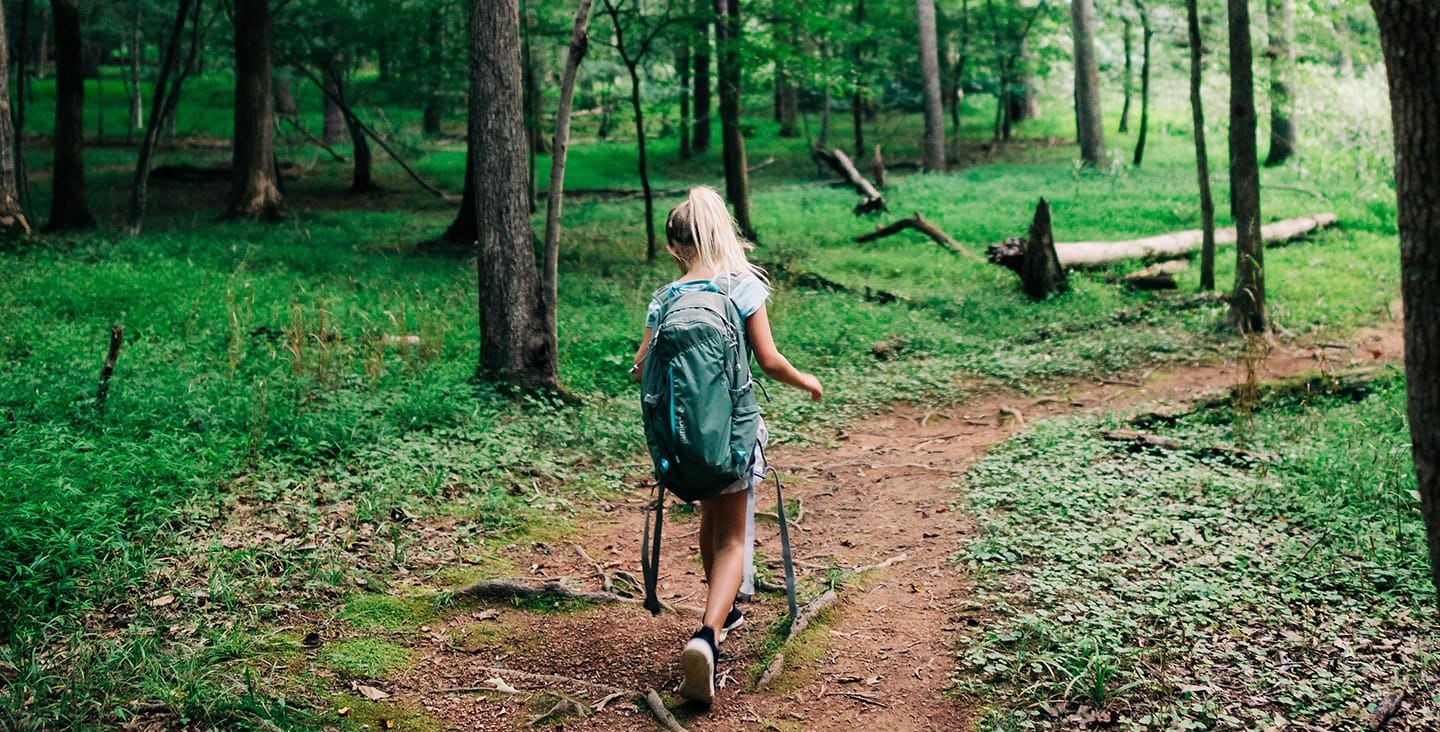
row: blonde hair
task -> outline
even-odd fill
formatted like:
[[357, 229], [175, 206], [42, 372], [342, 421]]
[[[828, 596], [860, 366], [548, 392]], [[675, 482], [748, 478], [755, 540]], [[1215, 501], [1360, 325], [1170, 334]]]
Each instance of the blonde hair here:
[[717, 275], [726, 273], [751, 274], [768, 284], [768, 279], [763, 269], [747, 260], [745, 252], [754, 248], [753, 244], [738, 235], [735, 223], [723, 199], [714, 189], [707, 186], [698, 186], [690, 190], [686, 200], [671, 210], [666, 222], [666, 237], [679, 252], [680, 259], [689, 267], [698, 266], [712, 269]]

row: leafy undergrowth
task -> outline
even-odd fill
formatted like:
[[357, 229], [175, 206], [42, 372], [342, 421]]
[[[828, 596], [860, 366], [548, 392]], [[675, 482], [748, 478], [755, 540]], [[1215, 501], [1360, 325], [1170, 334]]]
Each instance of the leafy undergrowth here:
[[1122, 729], [1284, 729], [1288, 721], [1325, 729], [1363, 729], [1366, 712], [1388, 692], [1404, 692], [1408, 701], [1390, 729], [1434, 729], [1440, 719], [1440, 645], [1405, 426], [1403, 384], [1393, 379], [1361, 403], [1321, 400], [1237, 419], [1227, 412], [1196, 412], [1164, 433], [1192, 447], [1236, 446], [1279, 456], [1274, 460], [1218, 451], [1137, 449], [1096, 435], [1116, 418], [1077, 418], [1045, 423], [999, 448], [969, 473], [962, 492], [982, 526], [960, 557], [975, 570], [978, 582], [975, 614], [958, 648], [957, 687], [989, 707], [980, 728], [990, 730], [1074, 728], [1091, 725]]

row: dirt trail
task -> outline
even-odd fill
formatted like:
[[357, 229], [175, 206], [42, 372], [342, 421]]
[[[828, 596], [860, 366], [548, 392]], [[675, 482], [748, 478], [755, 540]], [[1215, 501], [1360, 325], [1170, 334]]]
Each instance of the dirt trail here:
[[[876, 416], [834, 436], [834, 448], [773, 448], [771, 459], [787, 478], [786, 497], [803, 503], [803, 515], [792, 538], [800, 584], [813, 595], [831, 567], [850, 569], [904, 557], [841, 591], [833, 623], [807, 632], [806, 646], [816, 657], [793, 660], [786, 675], [765, 691], [750, 691], [750, 669], [761, 660], [769, 632], [786, 612], [782, 595], [764, 595], [744, 607], [748, 622], [723, 646], [720, 672], [725, 685], [711, 711], [681, 705], [672, 710], [683, 724], [695, 730], [775, 729], [960, 730], [973, 726], [967, 701], [946, 694], [953, 666], [955, 629], [977, 620], [964, 567], [951, 560], [973, 528], [972, 518], [950, 506], [960, 497], [951, 484], [989, 446], [1007, 439], [1031, 421], [1067, 414], [1123, 411], [1142, 403], [1180, 401], [1231, 386], [1244, 377], [1244, 368], [1233, 364], [1177, 366], [1139, 381], [1071, 384], [1037, 397], [1008, 392], [979, 394], [964, 405], [931, 412], [907, 405]], [[477, 606], [432, 627], [421, 648], [422, 660], [391, 686], [394, 697], [455, 729], [514, 729], [546, 711], [556, 699], [540, 696], [546, 688], [594, 703], [606, 694], [579, 686], [510, 679], [520, 694], [435, 692], [438, 688], [486, 686], [491, 665], [671, 694], [678, 687], [678, 650], [699, 622], [693, 615], [667, 613], [655, 619], [637, 606], [611, 606], [557, 614]], [[1268, 380], [1315, 370], [1401, 359], [1399, 323], [1356, 333], [1344, 342], [1302, 347], [1278, 347], [1256, 367], [1256, 378]], [[571, 536], [602, 564], [637, 575], [644, 490], [637, 488], [631, 499]], [[694, 521], [669, 520], [664, 544], [661, 597], [678, 605], [702, 604]], [[567, 543], [516, 548], [511, 558], [537, 576], [567, 576], [591, 589], [598, 586], [594, 571]], [[592, 716], [562, 718], [566, 730], [656, 729], [649, 714], [619, 699]], [[758, 552], [779, 560], [779, 542], [774, 520], [759, 519], [757, 529]], [[758, 511], [773, 510], [773, 489], [760, 494]]]

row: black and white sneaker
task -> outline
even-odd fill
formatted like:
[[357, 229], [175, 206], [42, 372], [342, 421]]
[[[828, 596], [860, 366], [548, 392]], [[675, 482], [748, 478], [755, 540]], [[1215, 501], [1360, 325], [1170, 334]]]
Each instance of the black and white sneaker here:
[[692, 637], [682, 651], [681, 660], [684, 675], [679, 691], [680, 695], [689, 700], [706, 705], [712, 704], [715, 696], [715, 672], [718, 650], [714, 638], [714, 632], [707, 626], [702, 626]]
[[738, 608], [732, 605], [732, 609], [728, 613], [717, 637], [717, 644], [725, 641], [730, 631], [734, 630], [743, 624], [745, 619], [744, 616]]

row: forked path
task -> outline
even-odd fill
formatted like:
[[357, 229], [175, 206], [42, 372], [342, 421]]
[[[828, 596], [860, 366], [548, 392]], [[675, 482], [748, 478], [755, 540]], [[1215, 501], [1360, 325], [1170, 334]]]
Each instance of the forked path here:
[[[801, 584], [813, 594], [836, 569], [850, 570], [895, 560], [842, 588], [831, 622], [808, 631], [801, 649], [807, 657], [790, 660], [788, 672], [766, 690], [751, 690], [752, 674], [786, 609], [782, 596], [764, 595], [744, 608], [749, 621], [723, 646], [720, 672], [725, 685], [710, 711], [683, 705], [671, 708], [683, 725], [696, 730], [765, 729], [963, 730], [973, 726], [968, 702], [949, 693], [955, 657], [955, 631], [967, 623], [983, 622], [984, 610], [973, 601], [964, 565], [953, 560], [973, 527], [973, 519], [957, 509], [956, 479], [990, 446], [1007, 439], [1030, 421], [1067, 414], [1122, 411], [1141, 403], [1177, 401], [1224, 389], [1247, 377], [1244, 368], [1234, 364], [1175, 366], [1139, 382], [1082, 383], [1034, 397], [1008, 392], [983, 392], [962, 405], [931, 411], [904, 405], [833, 435], [832, 447], [799, 450], [778, 446], [771, 460], [787, 477], [786, 497], [804, 507], [791, 538]], [[431, 627], [419, 662], [395, 683], [395, 697], [456, 729], [514, 729], [545, 713], [562, 693], [592, 706], [607, 695], [598, 686], [506, 676], [516, 694], [472, 690], [490, 685], [494, 666], [673, 695], [679, 676], [678, 651], [698, 623], [694, 615], [668, 613], [655, 618], [636, 606], [613, 606], [554, 613], [477, 606]], [[570, 545], [576, 542], [608, 570], [638, 571], [644, 490], [638, 487], [629, 502], [600, 513], [601, 518], [575, 532], [571, 542], [513, 548], [511, 559], [537, 577], [566, 577], [597, 589], [596, 572]], [[1255, 378], [1269, 380], [1314, 370], [1401, 359], [1399, 323], [1359, 332], [1343, 343], [1277, 348], [1255, 367]], [[660, 596], [677, 605], [700, 605], [703, 598], [694, 521], [667, 521]], [[651, 715], [620, 698], [593, 714], [540, 722], [541, 729], [562, 721], [566, 730], [654, 729]], [[780, 554], [776, 522], [762, 517], [757, 528], [758, 551], [774, 565]], [[773, 489], [760, 493], [758, 511], [773, 511]]]

